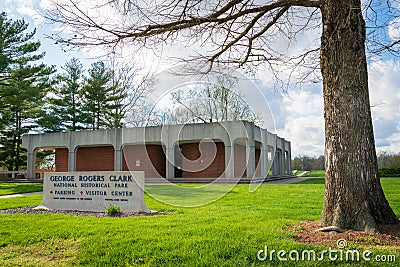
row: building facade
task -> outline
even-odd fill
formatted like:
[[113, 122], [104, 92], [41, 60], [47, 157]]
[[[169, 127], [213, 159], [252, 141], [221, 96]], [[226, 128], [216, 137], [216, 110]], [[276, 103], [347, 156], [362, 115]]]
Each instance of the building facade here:
[[291, 147], [290, 142], [257, 126], [253, 123], [245, 121], [224, 122], [128, 128], [37, 134], [23, 135], [23, 146], [28, 152], [28, 161], [27, 172], [28, 178], [33, 178], [35, 174], [36, 152], [41, 149], [50, 149], [55, 150], [55, 171], [65, 172], [70, 171], [144, 171], [147, 178], [189, 178], [248, 177], [246, 178], [286, 175], [291, 175]]

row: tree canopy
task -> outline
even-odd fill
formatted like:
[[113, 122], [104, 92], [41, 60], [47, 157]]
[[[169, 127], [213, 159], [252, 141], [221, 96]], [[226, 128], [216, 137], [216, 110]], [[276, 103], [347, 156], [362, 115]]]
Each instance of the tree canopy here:
[[0, 55], [1, 61], [0, 106], [0, 145], [0, 161], [6, 166], [8, 170], [17, 170], [24, 165], [25, 157], [21, 147], [22, 143], [21, 136], [38, 126], [37, 121], [40, 117], [42, 113], [41, 108], [44, 103], [44, 98], [50, 87], [50, 75], [54, 72], [54, 68], [41, 64], [35, 64], [35, 62], [43, 58], [44, 53], [39, 53], [40, 42], [33, 41], [35, 31], [28, 32], [28, 25], [22, 20], [10, 20], [4, 12], [0, 14]]

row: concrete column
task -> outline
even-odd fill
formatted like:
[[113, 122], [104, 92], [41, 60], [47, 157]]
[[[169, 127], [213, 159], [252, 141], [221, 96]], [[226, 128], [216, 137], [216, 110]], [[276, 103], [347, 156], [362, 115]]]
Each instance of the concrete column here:
[[260, 156], [261, 172], [261, 177], [265, 178], [268, 174], [268, 147], [263, 145], [262, 149], [261, 150]]
[[114, 170], [117, 171], [122, 171], [122, 150], [119, 149], [115, 149], [114, 152]]
[[174, 145], [167, 144], [166, 151], [166, 177], [167, 179], [172, 178], [174, 178], [175, 174], [175, 152]]
[[271, 168], [272, 172], [272, 176], [276, 176], [279, 174], [278, 167], [278, 160], [279, 162], [278, 153], [278, 138], [277, 134], [272, 134], [271, 137], [272, 137], [270, 143], [272, 150], [271, 149], [272, 164]]
[[261, 177], [264, 178], [268, 176], [268, 131], [264, 129], [261, 129], [261, 145], [260, 150], [261, 148], [260, 155], [260, 160], [259, 164], [261, 164]]
[[271, 154], [273, 153], [269, 150], [273, 150], [272, 149], [268, 144], [266, 147], [266, 158], [267, 162], [266, 169], [267, 175], [266, 173], [267, 177], [269, 174], [270, 169], [272, 172], [272, 154], [270, 157], [270, 152]]
[[76, 153], [77, 147], [74, 142], [74, 137], [75, 132], [69, 132], [69, 144], [68, 148], [69, 152], [68, 157], [68, 171], [71, 172], [75, 172], [76, 170]]
[[250, 178], [254, 177], [255, 171], [255, 151], [254, 140], [252, 140], [248, 139], [247, 142], [246, 148], [247, 168], [247, 177]]
[[121, 171], [122, 169], [122, 150], [121, 152], [122, 144], [122, 129], [115, 129], [115, 133], [114, 144], [113, 143], [114, 149], [114, 170], [117, 171]]
[[289, 171], [290, 163], [289, 157], [288, 155], [288, 151], [285, 151], [285, 174], [288, 175], [290, 174], [290, 169]]
[[289, 142], [285, 140], [283, 140], [284, 145], [283, 145], [285, 149], [284, 148], [285, 160], [285, 175], [289, 175], [290, 174], [289, 170], [290, 164], [291, 166], [290, 162], [288, 150], [289, 150], [288, 144]]
[[35, 150], [28, 150], [27, 161], [27, 178], [30, 179], [34, 179], [35, 177], [36, 154]]
[[289, 174], [292, 175], [292, 171], [291, 158], [291, 144], [288, 140], [288, 157], [289, 165], [288, 163]]
[[75, 172], [76, 170], [76, 148], [69, 148], [68, 161], [68, 171], [71, 172]]
[[273, 176], [277, 176], [278, 174], [278, 160], [279, 160], [278, 156], [278, 152], [279, 151], [275, 150], [274, 157], [273, 156], [272, 170], [272, 174]]
[[281, 161], [280, 159], [281, 164], [280, 167], [281, 167], [280, 171], [280, 175], [285, 175], [285, 154], [284, 149], [283, 147], [280, 157], [281, 155]]
[[234, 176], [234, 144], [227, 144], [229, 145], [225, 145], [225, 177], [228, 178], [233, 178]]

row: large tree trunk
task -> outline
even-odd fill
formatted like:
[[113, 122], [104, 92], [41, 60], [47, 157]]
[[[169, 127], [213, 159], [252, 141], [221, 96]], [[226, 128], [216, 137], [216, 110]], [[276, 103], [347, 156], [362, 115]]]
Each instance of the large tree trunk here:
[[325, 153], [326, 183], [324, 204], [321, 221], [325, 226], [334, 225], [346, 229], [373, 231], [378, 230], [378, 225], [398, 224], [398, 220], [388, 203], [381, 187], [377, 164], [369, 98], [367, 68], [365, 52], [365, 24], [362, 14], [359, 0], [348, 0], [344, 1], [332, 0], [323, 0], [321, 10], [324, 27], [321, 42], [321, 67], [322, 71], [325, 119]]

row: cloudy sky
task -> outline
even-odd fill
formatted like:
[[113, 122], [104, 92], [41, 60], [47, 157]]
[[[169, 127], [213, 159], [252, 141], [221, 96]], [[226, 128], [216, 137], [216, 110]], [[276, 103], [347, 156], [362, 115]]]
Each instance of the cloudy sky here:
[[[274, 82], [270, 74], [261, 70], [256, 75], [256, 83], [270, 106], [275, 122], [276, 131], [279, 135], [292, 142], [292, 154], [317, 156], [323, 154], [324, 148], [324, 131], [322, 87], [321, 83], [305, 84], [300, 87], [291, 88], [285, 93], [274, 87]], [[400, 64], [398, 60], [389, 57], [384, 60], [372, 60], [369, 65], [369, 76], [370, 94], [377, 150], [400, 153]], [[78, 51], [65, 50], [46, 37], [61, 29], [56, 25], [47, 22], [38, 12], [42, 12], [49, 5], [48, 0], [2, 0], [0, 4], [0, 10], [5, 11], [11, 19], [17, 19], [23, 18], [30, 24], [31, 28], [37, 28], [36, 38], [42, 42], [41, 50], [46, 52], [45, 63], [62, 67], [69, 58], [78, 57], [86, 68], [95, 60], [100, 51], [91, 49]], [[151, 56], [145, 54], [135, 58], [140, 60], [144, 66], [150, 66], [154, 70], [165, 68], [165, 62], [161, 63]], [[297, 42], [296, 47], [300, 47], [305, 44], [308, 38], [315, 38], [315, 36], [304, 36]], [[398, 35], [398, 32], [389, 32], [389, 36]], [[171, 53], [181, 54], [183, 52], [175, 50]]]

